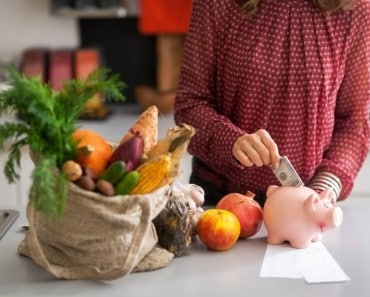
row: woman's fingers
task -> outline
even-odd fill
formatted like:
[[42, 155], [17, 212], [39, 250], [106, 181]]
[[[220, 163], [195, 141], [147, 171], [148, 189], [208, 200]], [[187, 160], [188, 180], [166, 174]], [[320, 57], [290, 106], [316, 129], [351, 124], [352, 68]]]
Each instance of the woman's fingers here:
[[260, 129], [262, 130], [257, 131], [257, 133], [261, 134], [261, 140], [267, 149], [269, 153], [269, 157], [268, 164], [265, 163], [265, 165], [271, 165], [275, 167], [276, 168], [279, 166], [280, 162], [280, 156], [277, 145], [270, 135], [266, 130]]
[[247, 167], [251, 167], [251, 166], [255, 165], [249, 158], [248, 156], [241, 151], [240, 151], [237, 158], [241, 164]]
[[246, 134], [237, 139], [234, 145], [233, 150], [233, 154], [235, 158], [245, 166], [250, 167], [254, 165], [260, 167], [264, 165], [269, 165], [278, 166], [280, 158], [277, 146], [269, 134], [266, 130], [261, 129], [256, 132], [252, 134]]

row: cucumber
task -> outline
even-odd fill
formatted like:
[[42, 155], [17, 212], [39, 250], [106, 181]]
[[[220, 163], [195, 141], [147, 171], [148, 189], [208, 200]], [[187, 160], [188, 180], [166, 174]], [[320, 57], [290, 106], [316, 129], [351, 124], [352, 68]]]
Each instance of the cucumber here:
[[126, 165], [124, 161], [117, 161], [113, 163], [100, 175], [99, 179], [105, 180], [109, 182], [114, 185], [124, 178], [123, 177], [126, 173]]
[[127, 172], [123, 178], [115, 187], [115, 193], [119, 195], [125, 195], [129, 193], [139, 181], [139, 172], [135, 170], [133, 170], [128, 172]]

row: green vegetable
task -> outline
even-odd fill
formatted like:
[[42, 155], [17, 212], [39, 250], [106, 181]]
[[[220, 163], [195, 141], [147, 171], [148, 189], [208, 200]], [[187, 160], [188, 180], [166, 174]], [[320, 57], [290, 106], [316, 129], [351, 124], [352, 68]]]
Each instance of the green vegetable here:
[[115, 190], [116, 194], [123, 195], [130, 193], [130, 192], [138, 182], [140, 177], [139, 172], [135, 170], [133, 170], [126, 173], [126, 174], [120, 182], [115, 186]]
[[126, 172], [126, 165], [124, 161], [117, 161], [113, 163], [100, 175], [99, 179], [105, 180], [113, 184], [114, 185], [122, 179]]
[[23, 147], [28, 146], [33, 155], [37, 157], [31, 178], [32, 182], [29, 199], [34, 205], [36, 209], [49, 215], [62, 215], [65, 207], [68, 181], [64, 173], [55, 174], [55, 168], [60, 168], [65, 161], [74, 159], [77, 152], [76, 145], [72, 140], [71, 136], [77, 125], [77, 121], [84, 110], [84, 104], [97, 92], [105, 93], [107, 100], [121, 101], [125, 99], [121, 91], [126, 85], [119, 80], [117, 75], [111, 75], [107, 69], [99, 69], [95, 71], [84, 80], [73, 80], [67, 81], [61, 91], [57, 92], [53, 91], [49, 85], [42, 83], [39, 77], [25, 77], [14, 68], [8, 67], [10, 75], [10, 88], [0, 92], [0, 117], [4, 114], [16, 114], [20, 120], [0, 124], [0, 151], [5, 151], [5, 144], [10, 144], [8, 159], [4, 167], [4, 173], [9, 183], [13, 183], [19, 179], [21, 151]]

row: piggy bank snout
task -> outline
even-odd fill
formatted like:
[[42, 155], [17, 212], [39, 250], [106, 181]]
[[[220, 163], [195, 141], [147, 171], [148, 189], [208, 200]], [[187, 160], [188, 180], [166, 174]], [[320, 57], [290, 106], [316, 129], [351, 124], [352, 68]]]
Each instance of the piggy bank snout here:
[[342, 209], [338, 207], [334, 207], [332, 211], [332, 215], [333, 225], [335, 227], [337, 227], [341, 225], [343, 221], [343, 213]]

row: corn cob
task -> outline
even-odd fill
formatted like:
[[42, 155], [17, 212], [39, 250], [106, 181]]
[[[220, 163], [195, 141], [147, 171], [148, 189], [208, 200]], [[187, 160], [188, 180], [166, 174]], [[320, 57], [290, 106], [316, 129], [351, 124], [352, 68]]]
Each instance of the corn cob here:
[[129, 195], [138, 194], [145, 194], [149, 193], [170, 182], [171, 178], [170, 166], [171, 164], [171, 158], [169, 154], [164, 154], [149, 160], [138, 167], [137, 170], [139, 174], [139, 180], [135, 187], [130, 191]]
[[166, 136], [158, 141], [157, 143], [147, 154], [149, 159], [162, 154], [177, 152], [180, 159], [186, 150], [191, 138], [195, 133], [195, 129], [189, 125], [183, 124], [181, 127], [177, 126], [171, 128], [167, 130]]

